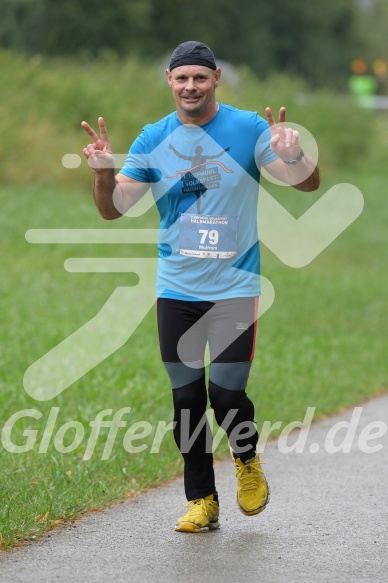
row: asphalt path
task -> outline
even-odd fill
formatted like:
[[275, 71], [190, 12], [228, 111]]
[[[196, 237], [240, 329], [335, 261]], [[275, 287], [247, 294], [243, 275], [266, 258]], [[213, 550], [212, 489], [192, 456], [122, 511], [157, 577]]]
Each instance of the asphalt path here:
[[[190, 534], [174, 532], [175, 519], [184, 512], [182, 479], [178, 479], [165, 486], [137, 496], [104, 512], [93, 514], [77, 522], [75, 528], [67, 527], [27, 546], [0, 555], [0, 583], [55, 583], [70, 582], [95, 583], [180, 582], [242, 582], [291, 583], [295, 581], [320, 582], [388, 582], [388, 395], [368, 402], [343, 414], [312, 425], [308, 433], [291, 433], [284, 446], [290, 448], [298, 442], [303, 452], [285, 451], [278, 441], [268, 442], [262, 457], [266, 474], [271, 488], [271, 499], [266, 511], [256, 517], [245, 517], [236, 507], [234, 470], [230, 459], [216, 464], [216, 477], [220, 500], [220, 529], [207, 533]], [[357, 428], [352, 439], [352, 427]], [[367, 452], [368, 447], [378, 451]]]

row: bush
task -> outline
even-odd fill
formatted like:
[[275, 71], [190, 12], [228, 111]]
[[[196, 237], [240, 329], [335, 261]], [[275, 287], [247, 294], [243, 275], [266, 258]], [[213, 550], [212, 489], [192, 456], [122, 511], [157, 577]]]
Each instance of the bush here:
[[[84, 159], [80, 168], [72, 170], [66, 169], [61, 164], [63, 154], [76, 153], [82, 157], [82, 149], [89, 141], [79, 124], [84, 119], [94, 126], [99, 115], [104, 115], [114, 151], [124, 154], [145, 123], [153, 122], [172, 111], [174, 107], [169, 88], [164, 77], [163, 66], [145, 62], [141, 64], [134, 59], [120, 61], [108, 53], [97, 60], [71, 60], [34, 57], [29, 60], [17, 53], [1, 52], [0, 59], [4, 87], [0, 96], [0, 126], [1, 132], [0, 155], [3, 161], [2, 184], [36, 184], [83, 189], [90, 189], [91, 173]], [[238, 69], [238, 82], [231, 84], [226, 80], [219, 89], [218, 99], [244, 109], [256, 110], [264, 116], [265, 106], [270, 105], [276, 113], [281, 105], [286, 105], [288, 119], [306, 127], [315, 137], [319, 145], [320, 163], [328, 172], [358, 164], [372, 158], [379, 149], [376, 145], [377, 133], [371, 112], [361, 110], [347, 98], [323, 91], [308, 93], [302, 80], [277, 74], [262, 83], [247, 68]]]

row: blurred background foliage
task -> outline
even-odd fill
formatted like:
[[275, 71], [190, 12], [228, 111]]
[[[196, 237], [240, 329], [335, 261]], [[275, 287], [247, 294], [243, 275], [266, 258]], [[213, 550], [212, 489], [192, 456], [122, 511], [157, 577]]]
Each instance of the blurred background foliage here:
[[[145, 124], [155, 122], [172, 111], [174, 107], [170, 89], [165, 80], [163, 67], [155, 65], [146, 67], [136, 58], [114, 60], [108, 54], [95, 60], [45, 57], [37, 56], [30, 58], [12, 51], [2, 51], [0, 55], [0, 66], [3, 82], [0, 94], [0, 130], [2, 137], [0, 144], [0, 184], [53, 186], [90, 191], [91, 172], [81, 151], [90, 140], [79, 124], [85, 119], [96, 129], [98, 116], [104, 116], [113, 150], [117, 154], [125, 154], [133, 140]], [[246, 66], [234, 69], [239, 81], [237, 85], [226, 76], [217, 91], [217, 100], [245, 109], [256, 111], [264, 117], [265, 106], [270, 105], [277, 116], [280, 106], [287, 105], [287, 119], [306, 127], [319, 144], [319, 161], [325, 176], [335, 175], [340, 169], [362, 166], [370, 172], [381, 170], [384, 166], [384, 151], [387, 147], [388, 115], [384, 112], [362, 109], [350, 97], [326, 88], [309, 91], [304, 80], [282, 73], [274, 73], [263, 80], [257, 79]], [[80, 156], [81, 166], [70, 170], [62, 165], [62, 157], [70, 152]]]
[[[145, 123], [152, 123], [170, 112], [174, 106], [164, 75], [169, 55], [178, 43], [194, 38], [210, 44], [223, 68], [223, 82], [218, 92], [218, 99], [244, 109], [252, 109], [263, 115], [268, 104], [275, 110], [286, 104], [288, 119], [307, 127], [319, 143], [320, 163], [326, 175], [340, 168], [366, 164], [370, 171], [383, 163], [383, 152], [387, 145], [387, 112], [361, 109], [348, 92], [352, 61], [363, 58], [370, 74], [375, 60], [388, 64], [386, 33], [388, 26], [388, 0], [326, 0], [318, 4], [307, 0], [259, 2], [255, 0], [242, 0], [238, 3], [225, 0], [196, 0], [195, 4], [171, 0], [97, 0], [92, 3], [86, 0], [0, 0], [0, 66], [2, 90], [0, 94], [0, 128], [3, 138], [0, 143], [0, 179], [2, 184], [37, 184], [90, 189], [90, 170], [83, 159], [80, 169], [68, 170], [60, 162], [66, 153], [80, 153], [89, 139], [79, 126], [84, 118], [94, 126], [99, 115], [105, 116], [114, 152], [124, 154]], [[386, 78], [380, 77], [378, 92], [388, 94]]]
[[304, 78], [309, 86], [322, 86], [345, 87], [350, 63], [357, 56], [369, 59], [388, 58], [386, 36], [388, 21], [388, 2], [384, 0], [327, 0], [317, 3], [310, 0], [273, 0], [265, 2], [254, 0], [241, 0], [235, 3], [228, 0], [197, 0], [191, 3], [174, 0], [70, 0], [0, 0], [0, 47], [20, 50], [30, 57], [35, 55], [96, 57], [107, 50], [121, 58], [131, 56], [154, 59], [171, 52], [176, 45], [185, 40], [198, 39], [210, 45], [218, 58], [237, 66], [243, 64], [249, 66], [255, 74], [264, 78], [276, 70]]

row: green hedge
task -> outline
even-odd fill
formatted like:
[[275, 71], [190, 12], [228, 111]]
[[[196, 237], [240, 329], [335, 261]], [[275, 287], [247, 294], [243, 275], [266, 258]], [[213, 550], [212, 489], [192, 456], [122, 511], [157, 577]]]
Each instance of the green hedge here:
[[[0, 51], [0, 66], [2, 73], [2, 91], [0, 95], [0, 156], [2, 160], [2, 183], [15, 185], [28, 184], [66, 187], [83, 189], [90, 188], [90, 171], [84, 159], [80, 168], [71, 171], [62, 166], [62, 155], [70, 153], [82, 154], [82, 149], [88, 142], [88, 138], [79, 123], [85, 119], [95, 126], [98, 115], [103, 115], [106, 121], [112, 145], [116, 152], [124, 154], [145, 123], [152, 123], [170, 112], [174, 107], [170, 90], [165, 80], [163, 66], [152, 63], [141, 63], [135, 60], [119, 61], [108, 54], [98, 60], [58, 60], [35, 57], [29, 60], [19, 54]], [[323, 91], [311, 94], [300, 80], [277, 74], [263, 82], [246, 69], [237, 70], [238, 81], [230, 84], [227, 77], [218, 90], [218, 99], [244, 109], [253, 109], [264, 115], [265, 106], [269, 105], [276, 111], [284, 104], [287, 108], [289, 119], [307, 128], [315, 137], [319, 145], [320, 164], [324, 166], [326, 173], [364, 162], [377, 166], [380, 151], [383, 145], [383, 131], [380, 138], [381, 119], [375, 120], [371, 112], [359, 109], [350, 98]], [[387, 115], [379, 114], [386, 125]]]

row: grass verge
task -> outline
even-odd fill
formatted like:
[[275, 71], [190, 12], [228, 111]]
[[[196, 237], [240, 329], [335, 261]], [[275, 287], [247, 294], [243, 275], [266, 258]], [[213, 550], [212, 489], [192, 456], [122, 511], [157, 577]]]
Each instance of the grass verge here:
[[[154, 209], [139, 219], [125, 219], [112, 223], [105, 223], [98, 217], [90, 196], [75, 191], [46, 188], [1, 188], [2, 274], [2, 303], [0, 407], [2, 427], [16, 412], [32, 410], [34, 417], [25, 416], [15, 422], [10, 436], [17, 446], [30, 445], [25, 453], [10, 453], [2, 442], [0, 461], [2, 468], [0, 522], [0, 546], [5, 549], [37, 537], [51, 527], [76, 518], [88, 510], [103, 507], [150, 486], [155, 486], [180, 473], [182, 466], [170, 431], [166, 432], [156, 453], [151, 453], [156, 437], [171, 420], [172, 413], [170, 389], [159, 356], [154, 309], [146, 316], [141, 325], [125, 345], [53, 400], [40, 402], [30, 398], [23, 389], [23, 375], [27, 367], [95, 315], [117, 286], [134, 285], [128, 274], [69, 274], [62, 267], [67, 257], [152, 257], [156, 253], [152, 246], [98, 245], [30, 245], [24, 239], [25, 230], [35, 228], [90, 228], [157, 227]], [[386, 248], [388, 215], [383, 177], [371, 177], [354, 171], [340, 180], [355, 183], [365, 195], [365, 208], [360, 218], [310, 265], [298, 270], [288, 268], [263, 247], [262, 273], [271, 280], [277, 292], [273, 308], [260, 320], [255, 360], [251, 376], [249, 392], [257, 408], [259, 428], [264, 420], [288, 422], [302, 419], [308, 406], [316, 407], [315, 419], [356, 403], [387, 386], [388, 310], [386, 295], [388, 276], [381, 249]], [[109, 428], [101, 428], [90, 459], [84, 459], [92, 429], [91, 423], [101, 411], [109, 410], [108, 419], [125, 406], [125, 427], [118, 427], [115, 439], [109, 436]], [[316, 194], [311, 195], [267, 187], [296, 217], [331, 186], [327, 181]], [[224, 438], [215, 454], [218, 459], [228, 454], [227, 444]], [[78, 429], [83, 439], [70, 451]], [[110, 456], [102, 460], [107, 443], [112, 446]], [[47, 427], [51, 420], [54, 426], [50, 439]], [[132, 430], [132, 441], [126, 433], [130, 426]], [[127, 451], [132, 446], [143, 451]]]

